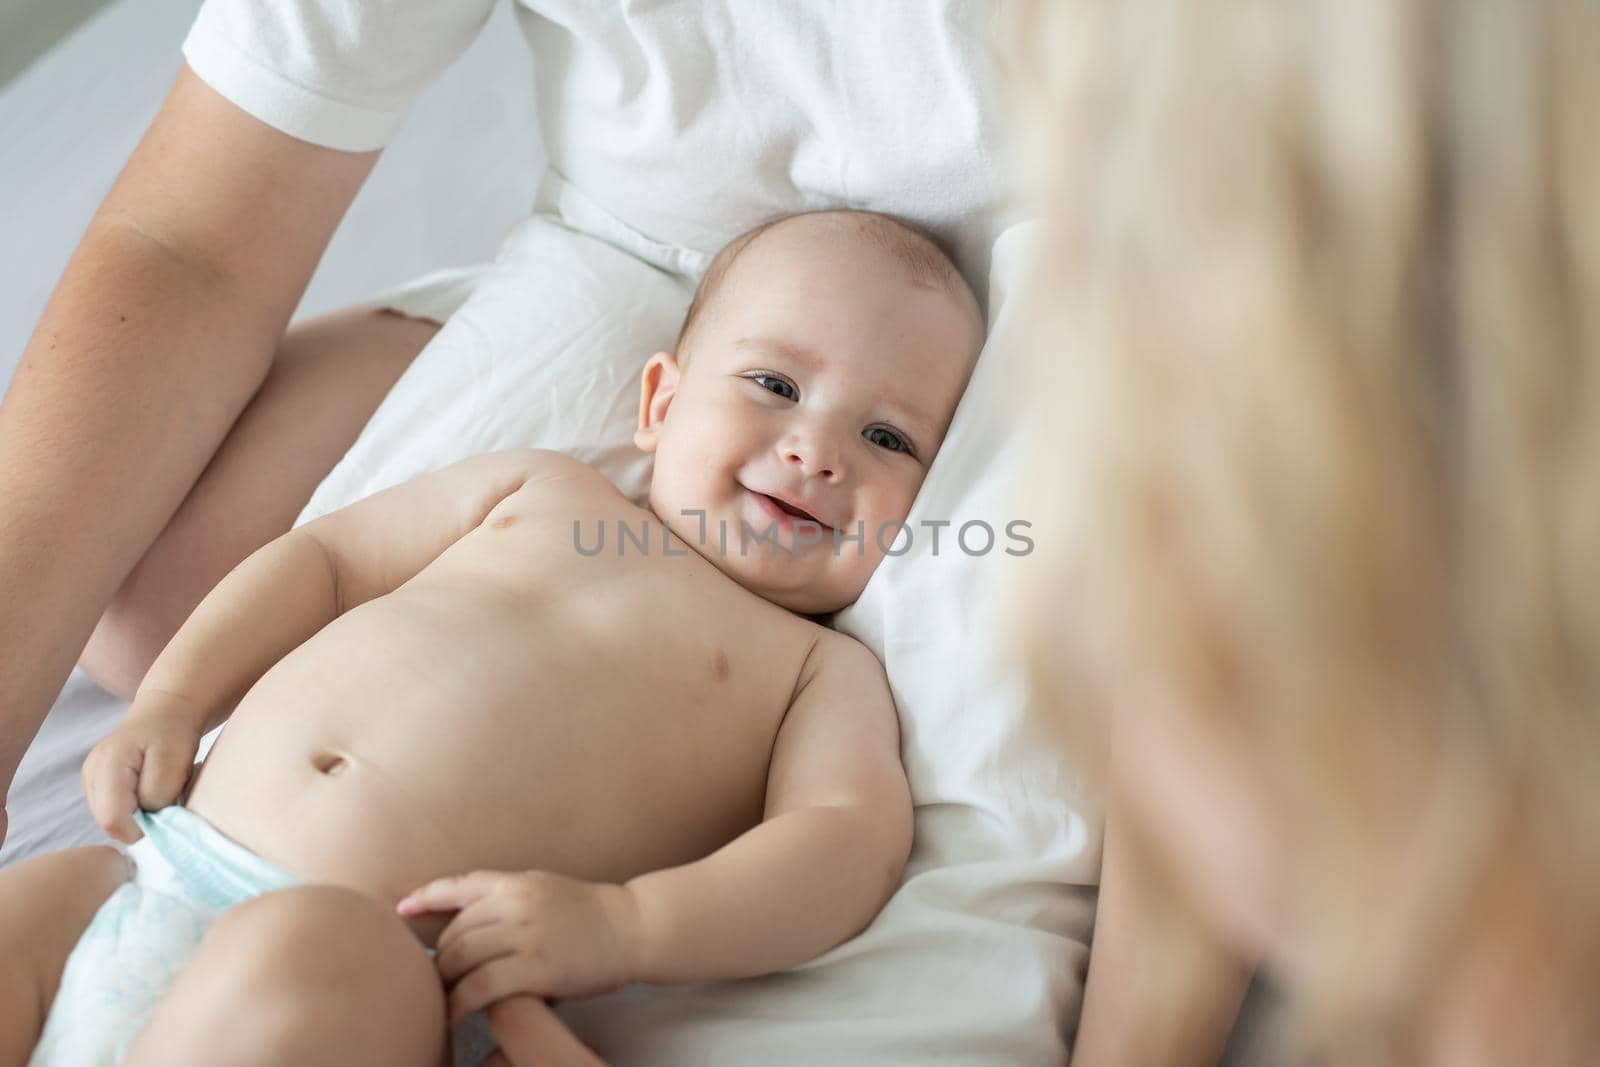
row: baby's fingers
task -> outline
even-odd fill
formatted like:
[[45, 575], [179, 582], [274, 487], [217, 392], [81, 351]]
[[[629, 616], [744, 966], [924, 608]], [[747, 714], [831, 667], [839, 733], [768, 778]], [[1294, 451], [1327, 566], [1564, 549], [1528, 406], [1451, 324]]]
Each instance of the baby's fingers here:
[[532, 968], [524, 958], [512, 954], [494, 959], [473, 970], [454, 985], [447, 998], [449, 1024], [455, 1026], [472, 1013], [508, 996], [520, 993], [543, 993], [530, 982]]
[[491, 894], [504, 876], [501, 872], [479, 871], [464, 875], [440, 878], [419, 887], [400, 900], [395, 907], [401, 916], [413, 916], [429, 912], [459, 911]]
[[506, 937], [505, 931], [500, 925], [490, 922], [458, 932], [453, 923], [441, 936], [436, 946], [435, 965], [441, 978], [448, 984], [453, 984], [471, 971], [494, 959], [513, 954], [517, 949]]
[[137, 806], [136, 794], [138, 771], [122, 753], [94, 753], [84, 766], [83, 783], [91, 811], [97, 824], [112, 838], [130, 843], [142, 836], [131, 818]]
[[170, 741], [158, 741], [145, 750], [142, 767], [137, 777], [137, 806], [147, 811], [157, 811], [175, 802], [192, 772], [194, 752], [181, 744]]

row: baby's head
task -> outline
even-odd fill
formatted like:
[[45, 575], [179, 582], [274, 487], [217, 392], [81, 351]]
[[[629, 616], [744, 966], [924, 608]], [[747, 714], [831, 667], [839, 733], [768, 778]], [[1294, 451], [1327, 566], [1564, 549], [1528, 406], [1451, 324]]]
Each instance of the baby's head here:
[[889, 217], [858, 211], [829, 211], [786, 217], [741, 235], [716, 255], [692, 302], [673, 354], [655, 353], [643, 371], [637, 445], [655, 456], [650, 507], [675, 533], [736, 581], [776, 604], [807, 615], [833, 612], [856, 600], [908, 512], [943, 438], [984, 338], [977, 300], [948, 258], [926, 235]]

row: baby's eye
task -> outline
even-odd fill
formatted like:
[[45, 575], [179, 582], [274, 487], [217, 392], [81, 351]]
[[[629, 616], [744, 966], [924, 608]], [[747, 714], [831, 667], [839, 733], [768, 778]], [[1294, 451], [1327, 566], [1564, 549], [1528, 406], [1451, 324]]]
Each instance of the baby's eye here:
[[862, 435], [872, 444], [896, 452], [911, 452], [910, 446], [900, 435], [893, 431], [881, 426], [869, 427]]
[[798, 391], [792, 383], [774, 375], [758, 374], [750, 376], [752, 380], [762, 387], [786, 399], [795, 400], [798, 396]]

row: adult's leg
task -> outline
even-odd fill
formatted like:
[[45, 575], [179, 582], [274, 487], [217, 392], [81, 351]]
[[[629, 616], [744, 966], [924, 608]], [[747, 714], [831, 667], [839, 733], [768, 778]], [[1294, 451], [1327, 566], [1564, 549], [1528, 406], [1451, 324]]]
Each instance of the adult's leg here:
[[0, 1067], [22, 1067], [29, 1058], [59, 984], [67, 957], [98, 908], [127, 877], [126, 860], [113, 848], [98, 846], [49, 854], [0, 871]]
[[319, 483], [346, 452], [390, 388], [439, 328], [437, 324], [367, 307], [355, 307], [308, 320], [288, 330], [266, 378], [174, 516], [113, 597], [77, 662], [100, 686], [129, 700], [155, 657], [207, 592], [252, 551], [286, 531]]
[[268, 893], [227, 911], [207, 933], [194, 959], [178, 978], [125, 1062], [125, 1067], [169, 1067], [174, 1064], [206, 1064], [215, 1067], [364, 1067], [438, 1067], [445, 1053], [446, 1022], [443, 990], [434, 966], [411, 931], [376, 900], [354, 891], [330, 886], [304, 886]]

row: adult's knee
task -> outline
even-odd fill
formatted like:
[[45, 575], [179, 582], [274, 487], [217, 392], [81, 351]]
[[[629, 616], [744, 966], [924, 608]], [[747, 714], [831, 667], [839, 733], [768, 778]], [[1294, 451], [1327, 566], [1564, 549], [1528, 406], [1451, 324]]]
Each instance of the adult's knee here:
[[309, 886], [271, 892], [227, 911], [212, 925], [191, 965], [182, 974], [129, 1063], [204, 1062], [247, 1064], [436, 1064], [446, 1035], [444, 994], [434, 966], [407, 927], [369, 896], [337, 887]]
[[131, 701], [153, 662], [175, 633], [177, 627], [152, 599], [125, 585], [113, 598], [103, 613], [78, 660], [77, 666], [103, 689], [122, 700]]

